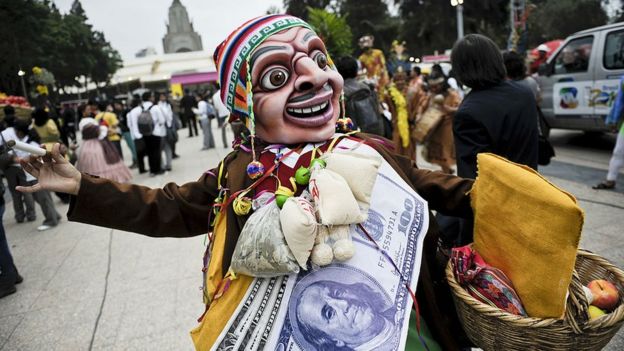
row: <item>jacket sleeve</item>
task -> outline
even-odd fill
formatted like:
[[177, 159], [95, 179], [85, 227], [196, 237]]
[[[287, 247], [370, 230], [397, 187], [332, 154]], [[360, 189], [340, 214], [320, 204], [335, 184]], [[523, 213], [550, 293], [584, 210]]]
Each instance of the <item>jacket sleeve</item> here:
[[418, 169], [414, 162], [409, 159], [402, 156], [396, 156], [396, 159], [403, 172], [407, 175], [414, 188], [428, 203], [431, 209], [446, 215], [468, 218], [472, 218], [472, 212], [469, 193], [474, 181], [436, 171]]
[[478, 153], [487, 152], [491, 152], [491, 143], [489, 139], [489, 133], [483, 124], [475, 119], [469, 114], [459, 111], [454, 115], [453, 127], [453, 131], [455, 143], [458, 174], [463, 177], [475, 179], [477, 174], [477, 162], [476, 157]]
[[624, 108], [624, 96], [623, 92], [624, 80], [623, 76], [619, 82], [619, 86], [617, 94], [613, 105], [610, 111], [605, 120], [605, 124], [617, 124], [622, 116], [622, 112]]
[[209, 217], [214, 201], [218, 194], [216, 177], [205, 173], [198, 181], [192, 182], [179, 186], [170, 182], [161, 189], [153, 189], [143, 186], [131, 184], [121, 184], [112, 181], [83, 174], [79, 192], [77, 196], [72, 196], [68, 212], [68, 220], [139, 233], [153, 237], [187, 237], [206, 233], [209, 229]]

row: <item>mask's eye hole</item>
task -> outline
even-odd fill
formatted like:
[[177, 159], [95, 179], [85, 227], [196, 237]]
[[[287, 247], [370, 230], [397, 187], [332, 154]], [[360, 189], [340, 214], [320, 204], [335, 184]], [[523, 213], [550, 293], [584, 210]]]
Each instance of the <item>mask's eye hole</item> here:
[[328, 63], [327, 56], [323, 53], [319, 53], [314, 56], [314, 60], [321, 69], [325, 69], [327, 67]]
[[289, 77], [289, 73], [287, 69], [283, 67], [274, 67], [267, 70], [263, 76], [261, 80], [261, 87], [266, 90], [274, 90], [279, 88], [285, 85]]

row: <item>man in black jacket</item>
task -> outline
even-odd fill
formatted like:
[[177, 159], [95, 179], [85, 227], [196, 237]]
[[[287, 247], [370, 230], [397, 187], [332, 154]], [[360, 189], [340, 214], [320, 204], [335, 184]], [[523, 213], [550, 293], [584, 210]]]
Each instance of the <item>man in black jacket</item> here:
[[348, 56], [340, 57], [336, 62], [337, 68], [344, 80], [345, 108], [345, 115], [353, 120], [354, 123], [364, 132], [384, 136], [384, 122], [379, 109], [379, 102], [375, 93], [370, 87], [356, 79], [358, 68], [357, 62], [355, 58]]
[[193, 113], [193, 108], [197, 108], [197, 103], [194, 96], [190, 93], [188, 89], [185, 89], [185, 93], [184, 97], [180, 100], [180, 106], [182, 110], [182, 122], [184, 128], [188, 124], [189, 133], [189, 137], [192, 137], [193, 135], [198, 136], [197, 118], [194, 111]]

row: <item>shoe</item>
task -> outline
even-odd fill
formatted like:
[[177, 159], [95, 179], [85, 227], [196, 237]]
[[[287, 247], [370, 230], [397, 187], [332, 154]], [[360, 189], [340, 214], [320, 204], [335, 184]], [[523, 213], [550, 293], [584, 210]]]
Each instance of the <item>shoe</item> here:
[[139, 174], [143, 174], [148, 172], [144, 170], [139, 170]]
[[614, 189], [616, 184], [616, 182], [614, 181], [604, 180], [606, 181], [601, 182], [591, 188], [598, 190], [607, 189], [607, 190]]
[[24, 221], [24, 219], [22, 218], [20, 219], [16, 219], [16, 222], [19, 223], [23, 223]]
[[5, 284], [1, 285], [0, 286], [0, 298], [10, 295], [16, 292], [17, 290], [14, 284], [9, 284], [3, 285]]
[[39, 231], [44, 231], [48, 230], [52, 228], [52, 226], [44, 224], [43, 224], [37, 227], [38, 232]]
[[166, 166], [165, 171], [172, 171], [172, 168], [171, 167], [167, 167]]
[[129, 169], [134, 169], [138, 167], [136, 163], [132, 163], [129, 167]]
[[179, 155], [175, 154], [172, 156], [172, 159], [176, 159], [180, 157]]
[[27, 218], [28, 223], [29, 222], [33, 222], [36, 221], [36, 217], [30, 217], [32, 218]]
[[23, 281], [23, 277], [17, 273], [17, 278], [16, 276], [15, 284], [21, 284]]

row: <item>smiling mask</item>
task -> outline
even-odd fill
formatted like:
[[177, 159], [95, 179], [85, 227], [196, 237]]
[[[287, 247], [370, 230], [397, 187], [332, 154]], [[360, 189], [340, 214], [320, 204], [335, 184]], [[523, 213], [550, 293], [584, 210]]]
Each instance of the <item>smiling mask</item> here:
[[235, 118], [245, 121], [252, 134], [266, 142], [289, 144], [324, 141], [333, 136], [340, 109], [339, 104], [343, 81], [331, 62], [324, 44], [307, 23], [298, 18], [286, 15], [269, 15], [250, 20], [234, 31], [215, 51], [215, 62], [218, 68], [222, 100]]

